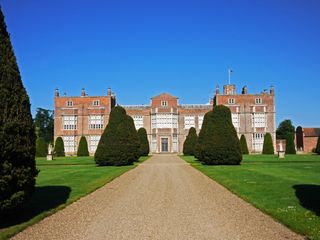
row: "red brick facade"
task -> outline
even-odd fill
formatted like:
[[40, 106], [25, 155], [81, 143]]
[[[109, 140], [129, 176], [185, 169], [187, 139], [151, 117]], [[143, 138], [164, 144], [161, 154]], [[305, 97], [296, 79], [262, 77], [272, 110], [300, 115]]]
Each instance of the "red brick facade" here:
[[[245, 134], [250, 152], [262, 152], [263, 137], [266, 132], [270, 132], [275, 141], [275, 124], [274, 91], [272, 87], [269, 93], [265, 92], [258, 94], [248, 94], [246, 87], [242, 89], [242, 94], [236, 94], [235, 85], [224, 85], [224, 94], [220, 94], [218, 86], [214, 97], [208, 104], [180, 104], [178, 98], [166, 93], [161, 94], [152, 98], [149, 105], [124, 105], [128, 115], [132, 116], [135, 122], [136, 128], [144, 127], [147, 131], [151, 152], [176, 152], [181, 153], [183, 148], [183, 143], [188, 133], [190, 127], [195, 127], [198, 134], [200, 130], [204, 115], [213, 108], [213, 104], [223, 104], [230, 107], [234, 124], [239, 136]], [[116, 97], [112, 95], [109, 88], [107, 96], [95, 97], [86, 96], [83, 89], [81, 97], [60, 97], [57, 90], [55, 96], [55, 138], [59, 136], [64, 137], [66, 148], [66, 153], [70, 155], [75, 155], [79, 140], [82, 135], [87, 138], [90, 154], [94, 153], [99, 138], [108, 122], [111, 107], [115, 105]]]

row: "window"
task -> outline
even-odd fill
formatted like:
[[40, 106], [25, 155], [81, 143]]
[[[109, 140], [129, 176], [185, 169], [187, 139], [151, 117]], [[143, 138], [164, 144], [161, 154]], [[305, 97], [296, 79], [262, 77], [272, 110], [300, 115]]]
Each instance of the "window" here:
[[190, 129], [191, 127], [195, 127], [195, 116], [192, 116], [188, 115], [190, 116], [185, 116], [184, 119], [185, 129]]
[[239, 114], [237, 113], [232, 113], [232, 122], [233, 124], [236, 129], [239, 128], [240, 128]]
[[233, 98], [229, 98], [228, 100], [228, 104], [235, 104], [235, 99]]
[[143, 127], [143, 116], [133, 116], [134, 124], [137, 131], [138, 129]]
[[156, 152], [157, 150], [157, 141], [156, 134], [153, 134], [152, 137], [151, 146], [152, 152]]
[[172, 114], [154, 114], [156, 115], [152, 115], [151, 120], [151, 124], [152, 128], [178, 128], [178, 115]]
[[253, 127], [266, 127], [266, 114], [264, 113], [253, 113], [252, 117], [253, 117], [252, 121]]
[[172, 143], [172, 151], [174, 152], [178, 152], [178, 138], [177, 134], [173, 134]]
[[166, 101], [161, 101], [161, 106], [165, 107], [168, 106], [168, 102]]
[[101, 115], [90, 115], [89, 118], [89, 129], [103, 129], [103, 123], [104, 117]]
[[75, 136], [63, 136], [64, 148], [65, 152], [69, 152], [68, 153], [72, 152], [72, 153], [76, 151], [76, 147]]
[[73, 106], [73, 101], [69, 101], [71, 100], [67, 101], [67, 104], [66, 104], [68, 107]]
[[93, 102], [93, 106], [99, 106], [100, 105], [100, 101], [98, 100], [94, 100]]
[[198, 118], [198, 128], [201, 129], [202, 127], [204, 116], [203, 115], [199, 115]]
[[101, 136], [99, 135], [93, 135], [89, 136], [89, 150], [92, 154], [93, 153], [96, 151]]
[[264, 137], [264, 133], [253, 133], [252, 150], [255, 152], [261, 152], [263, 148]]
[[261, 104], [262, 103], [262, 99], [260, 98], [256, 98], [255, 101], [256, 104]]
[[77, 129], [77, 116], [63, 116], [63, 130], [73, 130]]

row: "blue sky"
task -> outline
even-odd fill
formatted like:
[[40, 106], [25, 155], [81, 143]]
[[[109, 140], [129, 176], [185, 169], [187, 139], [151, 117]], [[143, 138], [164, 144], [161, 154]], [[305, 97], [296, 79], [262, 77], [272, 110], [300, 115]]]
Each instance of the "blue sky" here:
[[238, 93], [243, 85], [247, 85], [250, 93], [260, 92], [274, 84], [276, 92], [276, 101], [277, 123], [284, 119], [292, 119], [295, 125], [310, 126], [320, 126], [319, 96], [320, 86], [320, 1], [316, 0], [237, 1], [169, 0], [148, 1], [116, 0], [31, 0], [0, 0], [17, 58], [23, 81], [31, 100], [33, 114], [37, 107], [53, 109], [54, 88], [59, 87], [60, 94], [79, 95], [83, 86], [89, 95], [104, 95], [109, 86], [115, 91], [119, 104], [148, 104], [151, 97], [162, 92], [168, 92], [179, 97], [181, 103], [206, 103], [213, 94], [217, 83], [221, 86], [227, 82], [227, 68], [233, 68], [232, 82], [236, 84]]

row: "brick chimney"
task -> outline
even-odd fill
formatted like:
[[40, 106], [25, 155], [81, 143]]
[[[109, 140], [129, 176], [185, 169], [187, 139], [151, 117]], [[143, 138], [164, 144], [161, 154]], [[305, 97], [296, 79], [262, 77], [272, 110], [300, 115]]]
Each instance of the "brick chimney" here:
[[82, 88], [81, 95], [81, 97], [83, 97], [87, 94], [85, 94], [85, 90], [86, 89]]
[[271, 85], [270, 90], [270, 95], [274, 95], [274, 87], [275, 86]]
[[219, 85], [216, 85], [216, 89], [215, 93], [218, 94], [220, 94]]
[[57, 87], [55, 90], [55, 97], [59, 97], [59, 89]]
[[111, 96], [111, 89], [112, 88], [108, 87], [107, 92], [107, 96]]
[[242, 89], [242, 94], [247, 94], [248, 93], [246, 84]]

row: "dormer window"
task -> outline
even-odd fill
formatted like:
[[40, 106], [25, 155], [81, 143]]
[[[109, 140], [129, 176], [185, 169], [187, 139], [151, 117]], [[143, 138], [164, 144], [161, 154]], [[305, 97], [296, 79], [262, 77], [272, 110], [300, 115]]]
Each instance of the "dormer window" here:
[[165, 107], [168, 106], [168, 102], [166, 101], [161, 101], [161, 106]]
[[228, 100], [228, 104], [235, 104], [235, 99], [233, 98], [229, 98]]
[[100, 105], [100, 101], [98, 100], [94, 100], [93, 102], [93, 106], [99, 106]]
[[261, 104], [262, 103], [262, 99], [260, 98], [256, 98], [255, 101], [256, 104]]
[[73, 106], [73, 102], [71, 101], [67, 101], [67, 106], [69, 107]]

